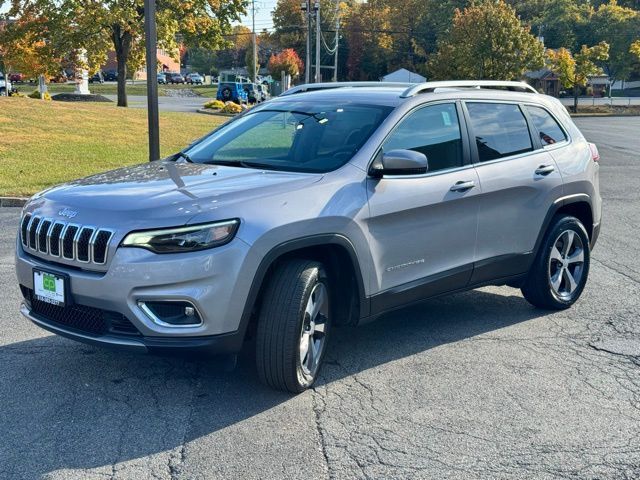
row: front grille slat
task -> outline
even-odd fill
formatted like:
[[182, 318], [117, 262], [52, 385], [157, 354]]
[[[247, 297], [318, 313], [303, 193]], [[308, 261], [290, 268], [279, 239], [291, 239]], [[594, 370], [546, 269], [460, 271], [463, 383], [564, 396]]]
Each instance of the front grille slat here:
[[77, 260], [85, 263], [89, 262], [90, 250], [89, 242], [95, 230], [93, 227], [83, 227], [80, 231], [77, 242]]
[[26, 214], [23, 218], [21, 224], [21, 238], [22, 242], [25, 247], [28, 246], [28, 228], [30, 221], [32, 217], [31, 214]]
[[37, 249], [37, 237], [36, 235], [38, 226], [40, 221], [40, 217], [33, 217], [28, 227], [29, 230], [28, 234], [29, 242], [29, 247], [34, 250]]
[[20, 225], [20, 233], [21, 241], [24, 247], [39, 256], [49, 256], [82, 263], [92, 263], [98, 265], [106, 265], [109, 251], [109, 246], [114, 234], [113, 230], [91, 226], [70, 224], [50, 218], [46, 218], [28, 213], [23, 216]]
[[62, 254], [65, 259], [74, 259], [74, 241], [79, 229], [78, 225], [68, 225], [63, 236], [62, 245]]
[[49, 247], [50, 255], [57, 257], [61, 256], [60, 255], [60, 236], [65, 225], [64, 223], [58, 222], [53, 225], [53, 227], [51, 230], [49, 241], [50, 249]]
[[52, 221], [47, 219], [41, 222], [39, 229], [38, 236], [38, 250], [43, 253], [48, 253], [47, 239], [50, 227], [51, 227]]

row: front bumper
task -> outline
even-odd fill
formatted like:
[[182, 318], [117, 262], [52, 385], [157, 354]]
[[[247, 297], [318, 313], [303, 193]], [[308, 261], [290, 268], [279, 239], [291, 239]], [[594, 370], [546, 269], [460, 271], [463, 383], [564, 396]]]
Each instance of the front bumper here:
[[88, 344], [104, 347], [141, 353], [152, 353], [156, 354], [171, 353], [201, 353], [220, 354], [235, 353], [241, 349], [243, 342], [243, 335], [239, 332], [213, 336], [191, 337], [129, 337], [118, 335], [92, 335], [58, 326], [35, 314], [23, 303], [20, 309], [21, 313], [39, 327], [64, 337]]
[[[69, 301], [76, 305], [122, 314], [140, 334], [135, 336], [121, 335], [110, 332], [89, 332], [71, 328], [43, 316], [30, 307], [28, 299], [21, 309], [22, 313], [36, 324], [52, 332], [84, 342], [141, 351], [183, 350], [200, 349], [222, 353], [240, 350], [244, 334], [242, 319], [251, 281], [242, 273], [249, 246], [237, 239], [227, 245], [206, 251], [166, 255], [158, 255], [139, 248], [119, 248], [112, 258], [107, 272], [92, 272], [46, 261], [24, 251], [20, 242], [16, 242], [16, 272], [19, 284], [26, 289], [33, 290], [33, 268], [40, 268], [68, 275], [70, 280], [68, 289]], [[175, 327], [159, 324], [147, 315], [139, 305], [139, 301], [167, 301], [186, 300], [195, 306], [202, 320], [200, 325]]]

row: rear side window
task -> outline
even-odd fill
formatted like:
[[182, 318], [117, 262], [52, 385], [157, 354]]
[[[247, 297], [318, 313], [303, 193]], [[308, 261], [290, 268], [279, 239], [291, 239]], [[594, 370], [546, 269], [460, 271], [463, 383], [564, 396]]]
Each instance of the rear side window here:
[[408, 115], [398, 126], [383, 145], [383, 151], [387, 152], [397, 149], [404, 149], [413, 150], [425, 154], [428, 160], [430, 172], [463, 166], [462, 143], [459, 122], [455, 104], [438, 104], [421, 108]]
[[518, 105], [509, 104], [476, 103], [470, 102], [466, 104], [469, 113], [471, 126], [474, 134], [479, 156], [479, 161], [483, 162], [523, 153], [533, 149], [528, 127], [526, 120]]
[[531, 119], [539, 134], [540, 139], [543, 145], [549, 145], [567, 140], [567, 138], [564, 132], [553, 117], [544, 109], [540, 107], [526, 106], [526, 107]]

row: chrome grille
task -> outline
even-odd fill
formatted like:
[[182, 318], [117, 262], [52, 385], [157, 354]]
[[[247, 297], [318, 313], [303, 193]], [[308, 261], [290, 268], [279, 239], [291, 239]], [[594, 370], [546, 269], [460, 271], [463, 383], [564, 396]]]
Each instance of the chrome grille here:
[[49, 218], [44, 218], [38, 215], [26, 214], [23, 218], [20, 226], [21, 240], [26, 250], [34, 253], [76, 261], [82, 263], [91, 263], [101, 265], [106, 264], [109, 243], [113, 236], [112, 230], [90, 226], [66, 223]]

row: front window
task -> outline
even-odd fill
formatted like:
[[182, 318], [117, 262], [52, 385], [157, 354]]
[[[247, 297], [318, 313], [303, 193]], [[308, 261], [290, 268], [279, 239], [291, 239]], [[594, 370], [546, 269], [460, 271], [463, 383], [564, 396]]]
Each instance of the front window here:
[[217, 164], [291, 171], [322, 173], [337, 169], [352, 158], [391, 111], [392, 107], [344, 104], [310, 105], [301, 102], [278, 106], [274, 105], [250, 112], [225, 126], [199, 143], [184, 152], [194, 163]]

